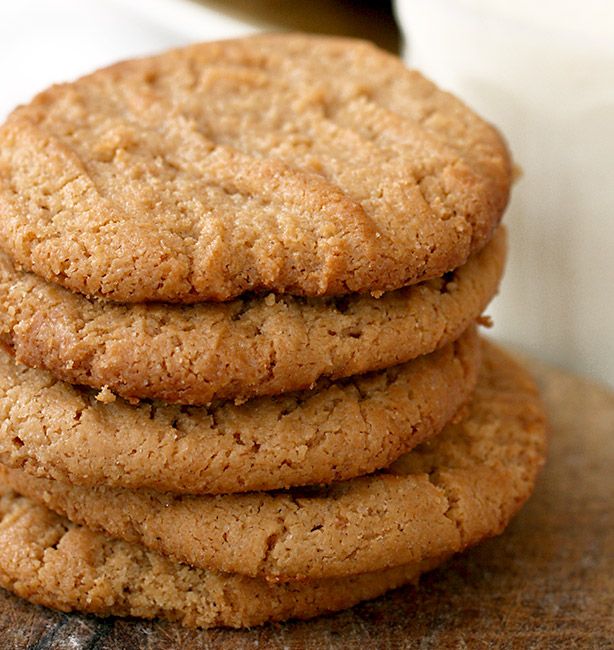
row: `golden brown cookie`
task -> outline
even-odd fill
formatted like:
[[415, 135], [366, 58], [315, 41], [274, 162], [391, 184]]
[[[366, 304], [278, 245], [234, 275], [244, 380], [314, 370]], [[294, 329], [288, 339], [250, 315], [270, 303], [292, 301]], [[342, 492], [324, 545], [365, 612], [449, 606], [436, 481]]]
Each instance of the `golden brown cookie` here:
[[483, 367], [476, 391], [463, 419], [447, 426], [442, 433], [412, 450], [389, 468], [378, 473], [327, 486], [276, 492], [218, 496], [182, 497], [140, 491], [76, 488], [54, 481], [33, 478], [22, 471], [8, 471], [8, 481], [14, 489], [81, 524], [148, 547], [174, 559], [203, 568], [279, 580], [316, 579], [369, 572], [458, 552], [482, 539], [500, 533], [531, 492], [545, 453], [545, 416], [535, 386], [525, 370], [491, 344], [486, 344]]
[[314, 390], [257, 399], [241, 404], [217, 403], [209, 407], [170, 406], [161, 402], [143, 402], [135, 406], [109, 395], [65, 384], [45, 372], [17, 366], [8, 354], [0, 350], [0, 462], [39, 475], [84, 485], [102, 484], [133, 488], [148, 488], [183, 493], [218, 493], [277, 488], [338, 480], [359, 475], [384, 467], [424, 439], [438, 432], [469, 396], [477, 378], [481, 349], [473, 326], [460, 339], [435, 352], [377, 373], [331, 382], [323, 379]]
[[205, 404], [215, 399], [242, 399], [310, 388], [322, 375], [338, 379], [403, 363], [455, 340], [484, 309], [496, 290], [503, 271], [505, 255], [505, 233], [501, 231], [463, 266], [443, 277], [385, 294], [379, 299], [357, 295], [335, 298], [302, 299], [289, 296], [238, 299], [229, 303], [206, 303], [195, 305], [120, 305], [87, 298], [46, 282], [32, 273], [16, 271], [5, 254], [0, 253], [0, 336], [14, 352], [18, 362], [44, 369], [65, 381], [107, 389], [126, 398], [156, 398], [170, 402]]
[[363, 575], [340, 578], [277, 584], [261, 579], [229, 574], [219, 574], [177, 563], [138, 545], [115, 540], [75, 525], [9, 490], [0, 480], [0, 585], [33, 602], [65, 611], [80, 611], [103, 615], [134, 616], [144, 618], [164, 617], [191, 627], [209, 627], [218, 626], [243, 627], [292, 618], [307, 618], [345, 608], [417, 579], [419, 575], [441, 563], [443, 558], [432, 559], [416, 565], [409, 565]]
[[345, 39], [283, 34], [195, 45], [149, 58], [119, 63], [71, 83], [53, 86], [13, 112], [0, 130], [0, 245], [14, 260], [42, 277], [79, 292], [123, 302], [227, 300], [249, 290], [283, 292], [309, 296], [390, 290], [442, 275], [459, 266], [488, 241], [507, 203], [511, 180], [511, 162], [500, 135], [453, 96], [443, 92], [396, 58], [365, 42]]

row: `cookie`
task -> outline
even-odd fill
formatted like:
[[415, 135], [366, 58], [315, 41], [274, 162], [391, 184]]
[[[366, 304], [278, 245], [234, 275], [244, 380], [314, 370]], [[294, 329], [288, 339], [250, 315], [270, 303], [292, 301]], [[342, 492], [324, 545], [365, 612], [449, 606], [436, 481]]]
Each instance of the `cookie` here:
[[79, 611], [103, 615], [134, 616], [144, 618], [164, 617], [191, 627], [209, 627], [218, 626], [243, 627], [292, 618], [306, 618], [349, 607], [361, 601], [373, 598], [388, 590], [416, 580], [421, 573], [438, 565], [444, 557], [369, 574], [338, 579], [330, 579], [275, 584], [262, 579], [206, 571], [175, 562], [135, 544], [115, 540], [73, 524], [7, 489], [0, 481], [0, 585], [33, 602], [65, 611]]
[[205, 303], [187, 306], [146, 304], [127, 306], [93, 300], [45, 282], [32, 273], [15, 271], [8, 258], [0, 252], [0, 338], [12, 349], [18, 362], [48, 370], [58, 379], [108, 390], [128, 398], [154, 398], [177, 403], [206, 404], [215, 399], [243, 399], [309, 388], [322, 376], [337, 378], [360, 374], [406, 362], [456, 339], [483, 310], [496, 291], [503, 270], [505, 255], [505, 233], [501, 230], [483, 250], [473, 255], [465, 265], [441, 278], [385, 294], [379, 300], [366, 296], [302, 299], [289, 296], [238, 299], [230, 303]]
[[14, 489], [83, 525], [132, 542], [137, 542], [174, 559], [203, 568], [279, 580], [315, 579], [369, 572], [458, 552], [486, 537], [500, 533], [531, 492], [544, 457], [545, 429], [543, 411], [533, 382], [522, 368], [497, 349], [487, 344], [480, 379], [464, 419], [448, 425], [443, 432], [402, 457], [386, 471], [331, 485], [270, 493], [193, 497], [100, 488], [76, 488], [54, 481], [34, 478], [19, 470], [8, 471], [8, 481]]
[[457, 267], [488, 241], [507, 203], [512, 174], [508, 152], [499, 134], [454, 97], [441, 91], [415, 71], [408, 71], [399, 59], [365, 42], [346, 39], [284, 34], [194, 45], [148, 58], [120, 63], [70, 83], [52, 87], [15, 110], [0, 129], [0, 246], [17, 262], [44, 278], [76, 291], [121, 302], [228, 300], [247, 291], [274, 291], [308, 296], [391, 290], [441, 275]]
[[252, 400], [241, 405], [220, 402], [209, 407], [172, 406], [159, 402], [141, 402], [137, 407], [108, 395], [65, 384], [45, 372], [16, 366], [9, 354], [0, 351], [0, 462], [35, 474], [84, 485], [100, 484], [188, 493], [219, 493], [278, 488], [313, 483], [325, 483], [370, 472], [387, 465], [416, 444], [439, 431], [467, 398], [476, 382], [480, 358], [479, 340], [473, 326], [459, 340], [425, 357], [386, 370], [333, 383], [324, 379], [314, 390]]

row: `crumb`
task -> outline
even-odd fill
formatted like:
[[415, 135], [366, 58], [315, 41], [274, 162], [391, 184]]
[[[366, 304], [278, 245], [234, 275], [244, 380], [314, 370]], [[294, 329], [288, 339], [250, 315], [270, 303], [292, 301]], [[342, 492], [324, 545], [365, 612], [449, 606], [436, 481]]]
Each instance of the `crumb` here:
[[105, 385], [96, 396], [95, 399], [100, 402], [105, 404], [112, 403], [116, 400], [116, 395]]
[[476, 321], [479, 325], [484, 327], [487, 328], [492, 328], [494, 324], [492, 318], [488, 315], [480, 315], [476, 320]]

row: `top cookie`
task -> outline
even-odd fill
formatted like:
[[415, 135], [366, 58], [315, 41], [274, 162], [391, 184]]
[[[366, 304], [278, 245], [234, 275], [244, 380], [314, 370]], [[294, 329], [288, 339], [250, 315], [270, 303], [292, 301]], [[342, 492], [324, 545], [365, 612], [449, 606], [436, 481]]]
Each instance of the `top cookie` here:
[[505, 146], [497, 132], [462, 104], [392, 56], [367, 43], [353, 40], [295, 35], [270, 35], [193, 46], [145, 59], [121, 63], [68, 84], [54, 86], [14, 112], [0, 129], [0, 245], [19, 263], [48, 280], [80, 292], [122, 302], [227, 300], [249, 290], [285, 292], [310, 296], [389, 290], [441, 275], [460, 265], [487, 242], [507, 202], [512, 169]]

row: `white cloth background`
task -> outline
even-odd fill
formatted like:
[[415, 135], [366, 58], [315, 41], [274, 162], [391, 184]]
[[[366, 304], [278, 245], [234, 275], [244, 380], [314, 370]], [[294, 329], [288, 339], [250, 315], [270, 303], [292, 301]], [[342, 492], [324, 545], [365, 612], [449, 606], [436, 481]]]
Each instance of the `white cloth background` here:
[[193, 41], [241, 36], [254, 31], [256, 27], [187, 0], [0, 0], [0, 120], [17, 104], [26, 101], [34, 94], [52, 83], [66, 81], [118, 60], [151, 53]]
[[505, 219], [511, 234], [508, 267], [500, 293], [490, 310], [495, 320], [494, 336], [519, 346], [532, 354], [614, 385], [614, 1], [607, 0], [396, 0], [397, 15], [406, 37], [405, 58], [446, 89], [451, 90], [502, 129], [524, 174], [513, 193]]
[[[588, 43], [582, 41], [583, 24], [571, 22], [577, 33], [544, 34], [544, 11], [533, 31], [518, 27], [523, 8], [540, 4], [522, 0], [518, 11], [485, 19], [475, 16], [475, 5], [508, 6], [503, 0], [397, 0], [398, 16], [407, 34], [409, 59], [438, 82], [460, 95], [503, 128], [525, 173], [506, 219], [512, 231], [512, 250], [505, 283], [493, 309], [496, 324], [494, 334], [544, 358], [614, 384], [614, 155], [614, 70], [610, 56], [614, 38], [608, 39], [608, 15], [594, 16], [587, 25], [599, 24]], [[53, 82], [68, 80], [119, 59], [145, 54], [191, 41], [239, 36], [255, 31], [256, 27], [188, 0], [0, 0], [0, 120], [16, 105]], [[598, 5], [612, 0], [584, 0]], [[555, 0], [559, 9], [568, 0]]]

